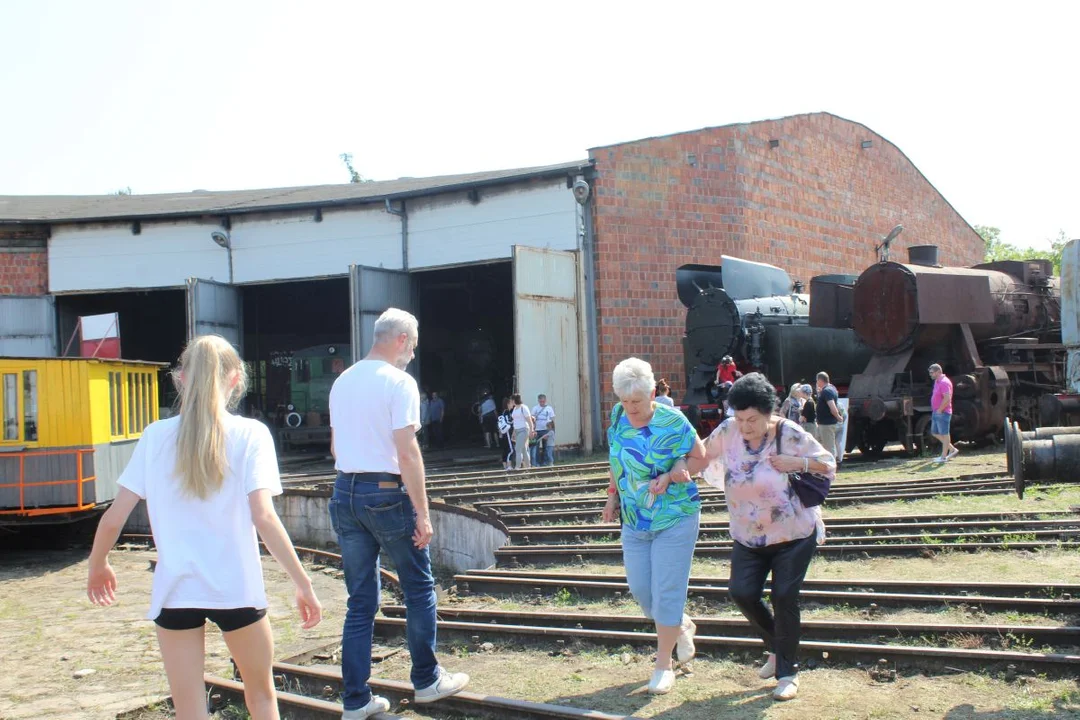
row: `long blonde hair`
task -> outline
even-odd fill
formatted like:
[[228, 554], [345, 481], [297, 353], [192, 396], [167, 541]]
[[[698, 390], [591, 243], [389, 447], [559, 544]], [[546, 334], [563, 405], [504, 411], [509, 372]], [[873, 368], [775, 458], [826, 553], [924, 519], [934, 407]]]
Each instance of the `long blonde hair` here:
[[203, 335], [189, 341], [180, 359], [180, 367], [172, 376], [180, 394], [180, 420], [177, 443], [176, 471], [185, 494], [205, 499], [219, 490], [223, 484], [227, 463], [225, 418], [229, 409], [235, 407], [247, 389], [247, 371], [237, 352], [229, 342], [217, 335]]

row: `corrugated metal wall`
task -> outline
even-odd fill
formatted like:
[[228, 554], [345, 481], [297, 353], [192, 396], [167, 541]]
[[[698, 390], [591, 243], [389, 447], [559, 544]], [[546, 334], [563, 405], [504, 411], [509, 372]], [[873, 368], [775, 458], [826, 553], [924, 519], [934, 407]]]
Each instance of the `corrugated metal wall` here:
[[56, 319], [54, 299], [49, 296], [22, 297], [18, 296], [0, 296], [0, 355], [18, 357], [49, 357], [58, 355]]

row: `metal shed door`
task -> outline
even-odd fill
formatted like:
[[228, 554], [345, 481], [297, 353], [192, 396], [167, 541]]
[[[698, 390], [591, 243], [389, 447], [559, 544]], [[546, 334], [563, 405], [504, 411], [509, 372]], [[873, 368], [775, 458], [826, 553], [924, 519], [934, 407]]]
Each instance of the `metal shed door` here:
[[47, 296], [8, 296], [0, 297], [0, 356], [31, 357], [54, 357], [58, 355], [57, 329], [54, 297]]
[[392, 307], [414, 312], [409, 274], [404, 271], [391, 270], [355, 265], [349, 265], [351, 317], [351, 343], [352, 361], [355, 362], [363, 358], [372, 346], [374, 323], [383, 312]]
[[227, 284], [196, 278], [188, 278], [186, 285], [186, 312], [188, 340], [200, 335], [209, 334], [217, 334], [228, 340], [243, 355], [242, 308], [242, 294], [240, 288]]
[[582, 403], [580, 377], [577, 276], [577, 254], [572, 252], [513, 246], [514, 317], [516, 389], [531, 409], [536, 403], [536, 395], [544, 393], [556, 412], [556, 441], [558, 445], [581, 443]]

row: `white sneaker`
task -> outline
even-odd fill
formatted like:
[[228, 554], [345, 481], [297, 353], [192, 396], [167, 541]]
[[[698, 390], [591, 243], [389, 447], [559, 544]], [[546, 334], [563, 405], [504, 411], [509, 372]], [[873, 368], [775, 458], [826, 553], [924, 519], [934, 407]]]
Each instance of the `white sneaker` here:
[[415, 690], [415, 703], [420, 704], [431, 703], [460, 692], [468, 683], [470, 679], [466, 673], [449, 673], [439, 666], [438, 671], [438, 679], [431, 685], [425, 688]]
[[776, 657], [774, 653], [768, 653], [767, 660], [765, 664], [759, 669], [758, 674], [761, 679], [769, 679], [775, 677], [776, 669]]
[[782, 701], [793, 699], [796, 697], [799, 683], [798, 675], [788, 676], [779, 679], [777, 687], [774, 689], [773, 694], [774, 699]]
[[694, 657], [696, 653], [696, 647], [694, 642], [694, 638], [696, 631], [696, 626], [688, 615], [684, 614], [680, 628], [681, 632], [677, 639], [676, 652], [678, 665], [681, 666], [691, 661]]
[[385, 698], [373, 694], [369, 703], [362, 708], [351, 710], [345, 710], [342, 715], [342, 720], [365, 720], [370, 717], [382, 712], [388, 712], [390, 707], [389, 701]]
[[936, 464], [938, 464], [946, 462], [946, 457], [942, 457], [938, 456], [940, 457], [935, 457], [933, 461]]
[[648, 690], [648, 694], [666, 694], [672, 689], [675, 679], [675, 674], [673, 670], [655, 670], [649, 683]]
[[946, 456], [946, 460], [950, 460], [954, 458], [958, 455], [959, 451], [958, 449], [954, 447]]

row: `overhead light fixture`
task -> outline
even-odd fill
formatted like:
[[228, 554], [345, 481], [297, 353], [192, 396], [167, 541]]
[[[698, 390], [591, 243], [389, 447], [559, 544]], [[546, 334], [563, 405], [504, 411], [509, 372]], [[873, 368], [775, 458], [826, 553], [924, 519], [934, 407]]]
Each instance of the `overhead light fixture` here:
[[210, 236], [216, 244], [225, 249], [229, 249], [231, 245], [229, 236], [225, 233], [218, 231], [213, 231]]

